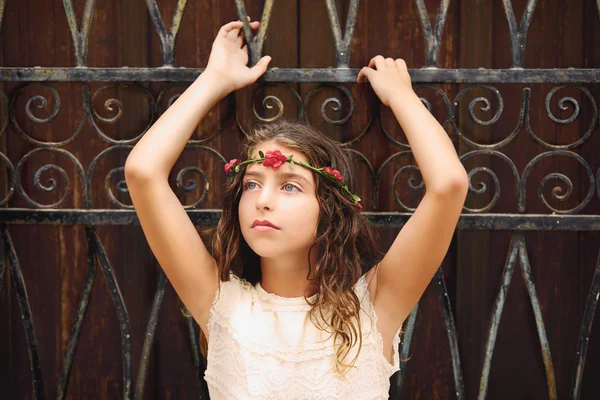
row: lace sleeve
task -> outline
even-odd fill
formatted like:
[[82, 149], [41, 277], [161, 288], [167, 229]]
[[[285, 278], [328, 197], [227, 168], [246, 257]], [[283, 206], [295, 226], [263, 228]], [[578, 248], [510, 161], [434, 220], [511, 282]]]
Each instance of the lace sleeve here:
[[209, 337], [211, 333], [216, 318], [226, 318], [230, 315], [232, 310], [240, 303], [244, 297], [250, 293], [251, 285], [249, 282], [240, 278], [232, 272], [230, 272], [230, 281], [221, 281], [219, 289], [216, 292], [210, 310], [208, 323]]

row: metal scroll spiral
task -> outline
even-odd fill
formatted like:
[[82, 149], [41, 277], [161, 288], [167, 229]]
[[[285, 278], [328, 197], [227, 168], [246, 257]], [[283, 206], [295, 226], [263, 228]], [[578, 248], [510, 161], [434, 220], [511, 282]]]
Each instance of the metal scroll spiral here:
[[26, 113], [29, 118], [33, 121], [39, 124], [44, 124], [49, 122], [53, 120], [56, 116], [60, 108], [60, 98], [57, 92], [54, 88], [48, 86], [48, 88], [51, 92], [54, 99], [55, 105], [54, 109], [52, 111], [51, 115], [46, 118], [36, 118], [31, 109], [33, 102], [39, 101], [40, 103], [37, 108], [41, 109], [46, 108], [47, 104], [46, 98], [40, 95], [33, 96], [27, 101], [26, 106]]
[[203, 170], [199, 168], [194, 166], [189, 166], [191, 167], [186, 167], [180, 170], [177, 175], [177, 186], [181, 188], [186, 192], [191, 192], [195, 190], [197, 185], [195, 180], [191, 179], [187, 179], [187, 186], [183, 180], [183, 176], [187, 173], [191, 171], [198, 173], [201, 177], [204, 183], [204, 189], [200, 198], [194, 203], [190, 205], [185, 205], [183, 209], [192, 209], [198, 206], [203, 203], [209, 191], [209, 184], [208, 179], [206, 175]]
[[[117, 145], [108, 148], [99, 153], [92, 161], [88, 169], [86, 179], [85, 181], [87, 186], [86, 195], [84, 198], [85, 208], [93, 208], [92, 184], [93, 180], [92, 177], [98, 162], [108, 156], [109, 154], [122, 151], [128, 153], [133, 149], [133, 145]], [[112, 183], [117, 175], [124, 176], [124, 166], [110, 169], [104, 180], [106, 195], [110, 202], [119, 208], [126, 209], [133, 209], [133, 205], [125, 204], [119, 201], [112, 190]], [[115, 186], [118, 192], [122, 194], [129, 194], [124, 177], [123, 179], [118, 180]]]
[[253, 112], [255, 116], [259, 121], [264, 122], [271, 122], [276, 120], [282, 116], [284, 111], [284, 105], [278, 97], [272, 95], [268, 95], [263, 100], [263, 106], [268, 110], [272, 109], [274, 104], [277, 106], [278, 112], [275, 116], [271, 117], [261, 117], [258, 113], [256, 109], [253, 103]]
[[[119, 201], [116, 197], [111, 189], [111, 183], [116, 175], [124, 176], [124, 167], [116, 167], [118, 168], [111, 169], [105, 178], [105, 188], [107, 196], [110, 202], [116, 205], [121, 208], [128, 209], [132, 209], [135, 207], [132, 205], [127, 205]], [[128, 195], [129, 193], [125, 179], [120, 179], [115, 185], [116, 190], [124, 195]]]
[[260, 115], [256, 108], [256, 99], [259, 93], [271, 87], [282, 87], [291, 92], [297, 104], [298, 114], [300, 114], [302, 101], [300, 95], [292, 88], [284, 84], [269, 84], [257, 88], [253, 94], [251, 101], [253, 113], [257, 120], [263, 123], [273, 122], [282, 117], [285, 111], [285, 107], [281, 99], [274, 95], [269, 95], [263, 98], [262, 103], [263, 107], [267, 110], [272, 110], [275, 106], [277, 111], [276, 115], [269, 117]]
[[[489, 89], [493, 91], [496, 95], [499, 101], [499, 107], [497, 111], [491, 119], [487, 121], [480, 120], [475, 114], [474, 110], [476, 105], [479, 103], [485, 104], [481, 107], [480, 106], [480, 111], [486, 112], [490, 110], [491, 104], [489, 100], [485, 97], [478, 97], [472, 100], [469, 104], [469, 114], [472, 120], [478, 124], [484, 126], [488, 126], [493, 124], [498, 121], [503, 111], [504, 106], [502, 97], [499, 91], [495, 87], [488, 86]], [[466, 89], [457, 95], [457, 101], [461, 95]]]
[[[322, 84], [309, 92], [303, 104], [300, 120], [309, 125], [312, 125], [308, 119], [307, 114], [308, 107], [311, 100], [318, 92], [326, 88], [333, 88], [341, 90], [347, 98], [350, 105], [348, 112], [339, 119], [332, 119], [327, 116], [327, 109], [328, 109], [334, 112], [342, 112], [343, 107], [342, 102], [339, 98], [333, 97], [329, 97], [324, 100], [320, 107], [320, 113], [322, 118], [328, 123], [332, 125], [343, 125], [353, 116], [355, 108], [355, 101], [350, 91], [344, 86], [340, 84]], [[373, 117], [372, 114], [364, 129], [360, 132], [358, 134], [354, 133], [355, 137], [345, 142], [340, 143], [346, 146], [350, 145], [359, 141], [363, 138], [370, 129], [373, 123]]]
[[[392, 187], [394, 188], [393, 193], [394, 199], [399, 206], [408, 211], [413, 212], [417, 209], [409, 207], [402, 203], [398, 196], [396, 189], [397, 185], [397, 181], [401, 174], [406, 170], [420, 171], [417, 165], [408, 165], [404, 166], [394, 175]], [[422, 178], [420, 183], [417, 184], [417, 179], [410, 177], [407, 182], [410, 189], [414, 191], [421, 190], [424, 186], [424, 181]]]
[[341, 112], [342, 108], [342, 103], [338, 98], [332, 97], [325, 99], [320, 108], [321, 115], [324, 120], [330, 124], [335, 125], [341, 125], [347, 122], [354, 113], [355, 104], [352, 95], [348, 89], [342, 85], [338, 84], [322, 84], [310, 91], [305, 100], [303, 109], [301, 119], [309, 123], [306, 112], [311, 98], [317, 93], [327, 87], [339, 89], [345, 94], [349, 101], [350, 105], [350, 109], [346, 115], [339, 119], [332, 119], [328, 117], [326, 108], [330, 105], [330, 109], [335, 112]]
[[548, 209], [557, 214], [570, 214], [577, 213], [587, 205], [591, 200], [595, 191], [595, 180], [593, 171], [588, 164], [582, 157], [575, 153], [567, 150], [557, 150], [544, 153], [537, 156], [525, 167], [522, 180], [520, 183], [518, 202], [519, 212], [524, 212], [526, 203], [526, 189], [527, 179], [534, 166], [539, 163], [542, 159], [558, 155], [566, 156], [574, 159], [580, 163], [584, 168], [589, 179], [589, 187], [587, 195], [579, 205], [573, 208], [566, 210], [559, 210], [551, 206], [547, 201], [543, 194], [543, 190], [546, 183], [551, 179], [557, 179], [566, 185], [566, 190], [563, 194], [564, 189], [560, 186], [555, 186], [552, 190], [552, 197], [559, 201], [564, 201], [570, 198], [573, 192], [573, 183], [567, 176], [561, 173], [550, 173], [541, 180], [538, 186], [538, 198]]
[[495, 149], [504, 146], [510, 142], [516, 137], [522, 126], [524, 117], [524, 106], [529, 103], [526, 100], [526, 92], [523, 96], [520, 112], [520, 117], [517, 125], [509, 135], [499, 142], [491, 144], [483, 144], [475, 142], [463, 135], [458, 126], [456, 119], [458, 112], [458, 105], [460, 100], [466, 93], [479, 88], [484, 88], [493, 92], [496, 96], [499, 106], [495, 113], [490, 119], [486, 120], [479, 119], [475, 114], [475, 107], [481, 103], [480, 111], [487, 112], [491, 110], [491, 103], [488, 98], [481, 96], [475, 98], [469, 103], [468, 110], [470, 118], [477, 124], [481, 126], [490, 126], [496, 123], [500, 118], [504, 109], [504, 105], [503, 98], [497, 88], [489, 85], [482, 85], [480, 86], [470, 86], [465, 88], [458, 93], [453, 103], [452, 118], [452, 124], [460, 139], [474, 147], [482, 149]]
[[[549, 143], [543, 140], [534, 133], [530, 125], [529, 114], [527, 116], [527, 121], [526, 125], [529, 135], [540, 144], [549, 149], [570, 149], [578, 146], [585, 142], [592, 134], [598, 121], [598, 107], [596, 102], [589, 90], [581, 86], [577, 86], [576, 88], [582, 91], [587, 97], [591, 104], [593, 112], [593, 116], [589, 126], [584, 135], [574, 142], [563, 145], [557, 145]], [[567, 86], [559, 86], [550, 90], [546, 97], [545, 101], [546, 113], [553, 122], [563, 125], [568, 124], [576, 120], [580, 113], [580, 107], [579, 103], [575, 98], [567, 96], [561, 98], [558, 102], [558, 106], [561, 111], [567, 111], [569, 108], [568, 103], [572, 106], [573, 111], [570, 117], [563, 119], [557, 118], [552, 112], [550, 108], [550, 101], [556, 92]]]
[[[190, 167], [185, 167], [180, 170], [177, 175], [176, 182], [177, 186], [181, 188], [186, 192], [191, 192], [195, 190], [197, 186], [197, 181], [188, 178], [187, 183], [184, 183], [184, 175], [189, 172], [194, 172], [200, 175], [203, 181], [203, 187], [204, 189], [199, 199], [195, 202], [189, 205], [183, 205], [184, 209], [191, 209], [196, 208], [204, 202], [209, 191], [210, 186], [207, 175], [205, 173], [202, 169], [196, 166], [188, 166]], [[197, 143], [188, 143], [185, 149], [206, 153], [217, 158], [221, 162], [225, 165], [227, 161], [218, 151], [210, 147], [201, 145]]]
[[[208, 194], [210, 187], [208, 177], [202, 169], [196, 166], [189, 166], [183, 168], [177, 173], [176, 184], [186, 192], [192, 192], [197, 188], [197, 184], [196, 180], [188, 179], [186, 184], [184, 181], [184, 175], [189, 172], [195, 172], [201, 176], [203, 183], [203, 190], [198, 200], [191, 204], [183, 206], [185, 210], [196, 208], [204, 202]], [[217, 158], [221, 162], [225, 165], [227, 161], [218, 151], [210, 147], [201, 145], [197, 143], [188, 143], [185, 149], [206, 153]]]
[[552, 89], [548, 94], [545, 101], [546, 110], [549, 116], [554, 122], [562, 124], [567, 124], [572, 122], [576, 119], [579, 114], [580, 110], [579, 104], [575, 98], [571, 97], [564, 97], [559, 100], [558, 105], [561, 111], [565, 111], [569, 109], [564, 103], [572, 103], [574, 110], [572, 116], [566, 119], [559, 119], [554, 116], [550, 108], [550, 98], [560, 89], [565, 87], [563, 86], [561, 87], [557, 87]]
[[41, 147], [61, 147], [75, 140], [81, 131], [85, 118], [85, 109], [74, 134], [69, 138], [63, 141], [57, 142], [46, 142], [35, 139], [24, 131], [19, 124], [16, 115], [16, 103], [23, 91], [30, 87], [43, 87], [50, 91], [54, 101], [54, 107], [50, 115], [45, 118], [39, 118], [35, 116], [32, 108], [37, 104], [37, 109], [45, 109], [48, 105], [48, 100], [43, 95], [36, 95], [28, 99], [25, 106], [25, 110], [26, 114], [30, 120], [38, 124], [45, 124], [49, 123], [55, 119], [59, 112], [61, 103], [59, 94], [54, 88], [46, 84], [33, 83], [20, 87], [12, 96], [9, 108], [11, 121], [13, 126], [19, 135], [29, 142]]
[[31, 199], [23, 189], [21, 181], [21, 174], [23, 167], [28, 159], [39, 153], [46, 152], [56, 153], [65, 156], [74, 164], [82, 182], [82, 187], [85, 192], [85, 172], [79, 161], [69, 152], [65, 150], [57, 148], [39, 148], [31, 151], [24, 156], [17, 165], [15, 173], [16, 186], [17, 190], [29, 205], [35, 208], [59, 208], [64, 202], [71, 191], [70, 180], [65, 170], [61, 167], [55, 164], [46, 164], [36, 171], [34, 175], [34, 187], [45, 192], [53, 192], [57, 188], [57, 184], [56, 180], [52, 178], [48, 179], [45, 186], [41, 181], [43, 174], [48, 171], [53, 170], [58, 172], [65, 183], [65, 192], [58, 202], [46, 205], [43, 205]]
[[[84, 86], [84, 97], [89, 109], [89, 121], [94, 131], [103, 140], [113, 145], [133, 143], [137, 141], [152, 125], [154, 121], [156, 113], [156, 104], [153, 95], [145, 88], [137, 84], [133, 85], [128, 84], [126, 85], [113, 85], [105, 86], [97, 90], [90, 99], [89, 86]], [[113, 98], [106, 99], [104, 103], [104, 109], [116, 115], [105, 117], [99, 115], [94, 105], [94, 101], [100, 94], [106, 90], [118, 87], [127, 88], [131, 86], [141, 93], [149, 99], [151, 114], [148, 123], [142, 132], [136, 136], [130, 139], [117, 140], [109, 137], [97, 126], [95, 119], [107, 124], [115, 124], [123, 115], [123, 105], [120, 100]]]
[[[475, 193], [477, 195], [482, 195], [487, 192], [487, 186], [484, 182], [480, 182], [477, 189], [474, 185], [472, 181], [474, 175], [479, 172], [483, 172], [490, 176], [494, 183], [494, 195], [488, 204], [481, 208], [475, 209], [464, 207], [465, 210], [475, 213], [480, 213], [487, 212], [495, 206], [501, 194], [501, 188], [499, 180], [495, 172], [487, 167], [476, 167], [468, 172], [469, 184], [469, 192]], [[513, 161], [503, 153], [497, 151], [487, 150], [476, 150], [465, 154], [460, 157], [461, 162], [464, 164], [467, 159], [481, 155], [493, 156], [499, 158], [505, 162], [510, 168], [514, 178], [516, 188], [518, 189], [519, 183], [519, 173]]]
[[[399, 157], [410, 155], [412, 155], [412, 151], [408, 150], [393, 154], [386, 160], [382, 164], [375, 175], [374, 186], [373, 208], [377, 209], [379, 205], [378, 196], [379, 198], [379, 191], [383, 170], [394, 160]], [[396, 172], [393, 178], [392, 189], [395, 202], [402, 208], [407, 211], [415, 211], [417, 208], [411, 208], [402, 203], [398, 197], [396, 189], [399, 178], [403, 171], [409, 170], [420, 171], [417, 165], [412, 164], [403, 166], [400, 170]], [[414, 191], [422, 189], [425, 186], [423, 178], [419, 184], [416, 179], [410, 178], [408, 181], [408, 187]]]

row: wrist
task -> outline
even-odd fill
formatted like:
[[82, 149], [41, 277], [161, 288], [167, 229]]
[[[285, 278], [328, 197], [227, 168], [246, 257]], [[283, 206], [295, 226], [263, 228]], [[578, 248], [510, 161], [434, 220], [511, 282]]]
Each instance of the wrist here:
[[406, 86], [402, 85], [402, 86], [396, 89], [391, 97], [390, 102], [390, 106], [396, 104], [401, 105], [399, 104], [404, 104], [404, 105], [408, 102], [412, 102], [416, 101], [420, 103], [421, 101], [418, 96], [411, 87]]
[[206, 68], [198, 77], [194, 83], [194, 85], [198, 85], [203, 87], [203, 91], [209, 93], [215, 97], [215, 101], [217, 102], [221, 100], [231, 93], [233, 90], [230, 85], [227, 84], [227, 81], [219, 72], [212, 69]]

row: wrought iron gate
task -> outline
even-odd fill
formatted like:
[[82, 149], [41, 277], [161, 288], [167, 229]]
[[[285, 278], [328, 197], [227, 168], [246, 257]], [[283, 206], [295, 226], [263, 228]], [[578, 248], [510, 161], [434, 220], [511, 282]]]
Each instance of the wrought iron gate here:
[[[120, 287], [98, 231], [100, 226], [139, 225], [133, 207], [122, 198], [127, 196], [122, 167], [112, 169], [104, 178], [105, 192], [111, 208], [98, 208], [92, 195], [93, 183], [103, 178], [94, 173], [99, 162], [115, 153], [128, 152], [156, 118], [161, 104], [168, 95], [166, 88], [157, 98], [140, 83], [193, 81], [203, 68], [174, 68], [175, 43], [188, 1], [179, 0], [168, 30], [155, 0], [146, 0], [147, 9], [160, 40], [163, 66], [154, 68], [122, 67], [114, 68], [88, 67], [88, 44], [96, 0], [86, 0], [82, 19], [78, 21], [71, 0], [62, 0], [72, 39], [76, 67], [0, 67], [0, 80], [4, 83], [23, 83], [11, 93], [1, 91], [0, 138], [11, 130], [35, 148], [19, 159], [12, 161], [6, 153], [0, 153], [5, 193], [0, 200], [0, 243], [0, 290], [11, 284], [3, 281], [9, 269], [17, 296], [27, 343], [35, 398], [44, 397], [44, 381], [41, 371], [38, 338], [19, 258], [20, 249], [12, 245], [11, 228], [16, 225], [76, 225], [84, 227], [87, 244], [87, 272], [61, 369], [57, 398], [66, 397], [72, 365], [98, 266], [107, 284], [119, 320], [122, 363], [122, 394], [124, 398], [143, 397], [152, 346], [167, 280], [161, 271], [147, 325], [137, 378], [133, 378], [131, 323]], [[484, 360], [479, 382], [478, 397], [485, 398], [498, 330], [508, 289], [518, 262], [529, 295], [543, 361], [549, 399], [558, 398], [553, 360], [529, 260], [525, 234], [529, 232], [559, 231], [591, 233], [600, 231], [600, 216], [592, 212], [584, 215], [600, 198], [600, 167], [597, 148], [594, 159], [586, 159], [576, 152], [597, 136], [598, 114], [597, 102], [587, 86], [600, 80], [599, 68], [524, 69], [525, 47], [529, 26], [539, 2], [529, 0], [518, 24], [510, 0], [502, 2], [508, 26], [512, 63], [507, 69], [439, 69], [439, 55], [450, 0], [442, 0], [433, 27], [424, 0], [415, 0], [426, 46], [426, 66], [410, 70], [414, 87], [433, 91], [445, 112], [444, 128], [452, 128], [460, 145], [469, 149], [459, 156], [463, 162], [483, 155], [506, 165], [515, 188], [516, 212], [493, 213], [500, 196], [500, 180], [493, 169], [480, 165], [468, 170], [470, 179], [478, 172], [485, 172], [493, 181], [494, 196], [480, 208], [465, 208], [457, 227], [458, 231], [510, 231], [512, 235], [490, 322]], [[340, 112], [342, 100], [329, 96], [320, 106], [321, 118], [333, 127], [346, 124], [355, 111], [355, 100], [344, 84], [355, 83], [359, 68], [349, 68], [350, 51], [359, 9], [359, 0], [349, 0], [344, 30], [335, 1], [326, 0], [327, 12], [335, 46], [336, 66], [328, 68], [273, 68], [262, 77], [265, 86], [305, 83], [320, 83], [303, 100], [296, 90], [288, 86], [295, 100], [299, 119], [308, 121], [308, 106], [314, 96], [325, 88], [342, 91], [350, 108], [343, 118], [332, 119], [326, 109]], [[569, 143], [557, 144], [544, 139], [532, 129], [531, 87], [522, 88], [517, 125], [502, 141], [484, 144], [469, 138], [461, 132], [460, 114], [482, 127], [492, 126], [501, 118], [505, 104], [497, 84], [554, 85], [545, 98], [546, 114], [557, 126], [571, 124], [584, 110], [591, 121], [583, 136]], [[36, 117], [32, 109], [37, 104], [43, 109], [50, 100], [40, 94], [26, 100], [25, 109], [30, 124], [44, 124], [54, 120], [60, 110], [60, 95], [52, 86], [52, 82], [82, 82], [82, 117], [76, 132], [62, 141], [44, 141], [34, 137], [20, 123], [16, 112], [24, 90], [38, 87], [50, 92], [54, 108], [48, 117]], [[365, 129], [343, 145], [350, 146], [360, 142], [376, 124], [396, 151], [375, 169], [366, 155], [356, 152], [371, 176], [370, 186], [372, 211], [364, 213], [376, 227], [400, 229], [415, 209], [403, 203], [393, 188], [392, 195], [401, 212], [378, 211], [382, 184], [392, 162], [411, 153], [409, 146], [393, 136], [382, 123], [381, 110], [376, 106]], [[122, 103], [114, 98], [107, 100], [104, 108], [118, 111], [117, 115], [107, 118], [98, 114], [92, 102], [107, 86], [94, 92], [89, 85], [98, 82], [134, 87], [150, 104], [150, 121], [142, 133], [131, 139], [115, 139], [101, 130], [100, 123], [113, 124], [121, 117]], [[569, 397], [579, 399], [592, 324], [600, 290], [600, 255], [590, 285], [577, 345], [573, 347], [576, 365]], [[57, 182], [51, 178], [44, 185], [42, 176], [52, 171], [60, 176], [66, 188], [63, 196], [49, 204], [36, 201], [25, 190], [22, 178], [28, 162], [42, 153], [64, 158], [70, 162], [81, 186], [72, 185], [66, 169], [51, 162], [35, 171], [34, 187], [43, 192], [56, 194]], [[434, 279], [447, 334], [456, 398], [466, 398], [456, 327], [443, 273], [440, 267]], [[177, 186], [185, 192], [195, 192], [199, 187], [194, 179], [184, 182], [183, 175], [195, 171], [204, 181], [202, 197], [185, 208], [195, 225], [215, 225], [221, 215], [217, 209], [199, 209], [209, 190], [208, 176], [199, 167], [185, 167], [177, 173]], [[550, 157], [565, 157], [580, 165], [583, 188], [576, 188], [566, 174], [553, 172], [544, 176], [538, 184], [537, 199], [528, 192], [528, 178], [539, 164]], [[64, 148], [77, 139], [86, 122], [107, 147], [94, 158], [86, 170], [76, 155]], [[240, 131], [244, 131], [230, 98], [226, 118], [210, 137], [191, 141], [187, 148], [214, 158], [214, 163], [221, 165], [226, 162], [225, 156], [207, 144], [219, 136], [231, 120]], [[524, 134], [544, 149], [520, 170], [503, 149]], [[250, 42], [251, 64], [260, 59], [273, 9], [279, 5], [273, 0], [265, 0], [259, 34]], [[205, 361], [199, 350], [197, 326], [190, 317], [188, 325], [198, 381], [208, 398], [203, 380]], [[277, 108], [276, 115], [268, 117], [253, 109], [257, 121], [271, 121], [282, 116], [285, 108], [278, 96], [266, 96], [262, 104], [268, 109]], [[416, 350], [411, 348], [416, 309], [407, 320], [400, 356], [405, 359]], [[556, 117], [550, 108], [561, 90], [575, 90], [584, 100], [565, 95], [557, 102], [561, 110], [572, 112], [568, 118]], [[584, 199], [568, 209], [557, 209], [550, 203], [569, 200], [579, 190]], [[481, 95], [471, 100], [466, 111], [459, 110], [460, 100], [480, 91], [493, 92], [493, 100]], [[64, 208], [68, 196], [78, 190], [84, 205], [78, 208]], [[544, 195], [547, 181], [558, 179], [568, 189], [554, 188], [549, 202]], [[540, 201], [547, 213], [529, 213], [526, 206], [528, 200]], [[393, 377], [394, 389], [398, 394], [403, 384], [406, 363], [402, 362], [402, 371]], [[470, 182], [470, 196], [489, 194], [486, 184], [475, 185]], [[247, 14], [243, 0], [234, 0], [238, 17], [245, 22]], [[452, 100], [441, 87], [442, 83], [462, 87]], [[396, 172], [392, 179], [394, 189], [402, 172], [419, 170], [415, 165], [408, 165]], [[488, 111], [494, 103], [498, 110], [489, 120], [483, 120], [476, 114]], [[0, 30], [6, 8], [10, 1], [0, 0]], [[417, 191], [424, 187], [411, 178], [407, 188]], [[17, 199], [26, 203], [24, 207], [8, 206]], [[247, 38], [253, 36], [246, 22], [244, 32]], [[431, 111], [431, 102], [423, 96], [423, 101]], [[167, 99], [167, 107], [176, 99], [176, 95]], [[117, 179], [116, 192], [110, 187]], [[595, 5], [600, 18], [600, 3]]]

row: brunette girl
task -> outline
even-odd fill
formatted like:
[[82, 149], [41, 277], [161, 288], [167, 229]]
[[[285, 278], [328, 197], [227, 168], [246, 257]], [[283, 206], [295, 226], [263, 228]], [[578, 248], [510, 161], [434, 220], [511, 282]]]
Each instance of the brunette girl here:
[[[340, 145], [306, 124], [281, 120], [256, 127], [250, 132], [238, 159], [233, 159], [223, 167], [227, 177], [222, 216], [209, 252], [166, 179], [197, 125], [217, 103], [231, 92], [255, 82], [266, 70], [272, 57], [264, 56], [253, 68], [247, 68], [248, 52], [239, 20], [223, 25], [215, 39], [206, 69], [154, 124], [130, 153], [125, 166], [126, 183], [145, 235], [156, 258], [208, 342], [206, 378], [212, 399], [388, 399], [390, 375], [399, 370], [399, 337], [402, 325], [423, 293], [446, 254], [468, 190], [468, 178], [449, 137], [413, 91], [404, 60], [375, 56], [358, 74], [357, 83], [369, 82], [381, 102], [392, 110], [405, 133], [424, 180], [426, 194], [385, 255], [379, 253], [376, 238], [361, 211], [361, 201], [353, 186], [351, 155]], [[253, 31], [259, 27], [259, 21], [249, 23]]]

